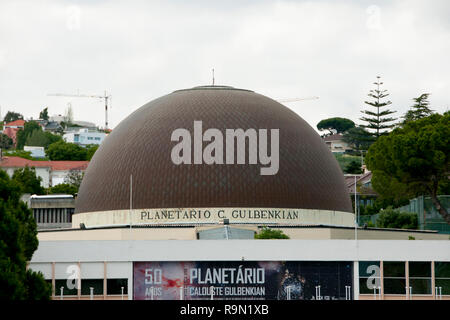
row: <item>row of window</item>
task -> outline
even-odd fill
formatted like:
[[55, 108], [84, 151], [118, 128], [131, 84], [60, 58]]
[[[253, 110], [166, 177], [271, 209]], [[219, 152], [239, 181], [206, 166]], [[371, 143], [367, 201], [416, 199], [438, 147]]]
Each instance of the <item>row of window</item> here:
[[72, 223], [72, 215], [74, 212], [74, 208], [43, 208], [37, 209], [36, 207], [33, 211], [33, 215], [36, 223]]
[[[383, 281], [384, 294], [400, 294], [405, 295], [410, 290], [411, 294], [420, 294], [429, 295], [433, 294], [432, 290], [433, 286], [432, 281], [432, 267], [431, 262], [408, 262], [407, 266], [405, 262], [391, 262], [387, 261], [383, 262], [383, 278], [380, 277], [380, 261], [366, 261], [359, 263], [359, 272], [360, 276], [359, 281], [361, 294], [366, 294], [373, 293], [381, 287], [381, 281]], [[435, 268], [434, 273], [435, 281], [434, 285], [439, 289], [439, 293], [443, 295], [450, 295], [450, 262], [435, 262]], [[408, 268], [409, 286], [411, 289], [407, 288], [406, 278], [407, 272]]]
[[[93, 288], [93, 295], [103, 295], [104, 283], [104, 279], [82, 279], [81, 282], [81, 295], [91, 295], [91, 288]], [[128, 291], [128, 279], [106, 279], [107, 290], [106, 295], [127, 295]], [[78, 292], [76, 285], [74, 285], [69, 281], [69, 285], [67, 279], [55, 279], [55, 296], [60, 296], [62, 291], [63, 296], [76, 296]], [[51, 283], [51, 280], [47, 280], [47, 282]]]

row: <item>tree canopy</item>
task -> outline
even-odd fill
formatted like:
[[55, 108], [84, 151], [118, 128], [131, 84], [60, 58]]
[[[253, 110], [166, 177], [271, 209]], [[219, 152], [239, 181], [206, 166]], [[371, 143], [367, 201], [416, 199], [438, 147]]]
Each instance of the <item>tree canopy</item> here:
[[254, 238], [257, 239], [289, 239], [289, 236], [285, 235], [282, 230], [275, 230], [264, 226], [260, 232], [255, 234]]
[[1, 133], [0, 134], [0, 148], [3, 149], [8, 149], [12, 147], [13, 145], [13, 140], [5, 134]]
[[35, 167], [31, 168], [27, 166], [23, 168], [16, 169], [13, 174], [12, 179], [17, 182], [20, 188], [20, 193], [39, 194], [37, 195], [46, 193], [44, 189], [41, 185], [42, 178], [37, 176], [36, 175]]
[[357, 161], [353, 160], [346, 166], [346, 167], [344, 171], [345, 173], [350, 174], [361, 174], [362, 172], [361, 163]]
[[409, 229], [413, 229], [413, 230], [418, 228], [418, 219], [417, 215], [413, 213], [401, 212], [394, 210], [390, 207], [381, 211], [376, 221], [376, 226], [380, 228], [386, 228]]
[[330, 118], [322, 120], [317, 124], [317, 129], [321, 131], [326, 130], [328, 130], [332, 135], [334, 132], [338, 133], [342, 133], [350, 129], [355, 127], [355, 123], [352, 120], [344, 118], [334, 117], [335, 118]]
[[21, 119], [23, 120], [24, 118], [22, 114], [11, 111], [8, 111], [4, 117], [3, 121], [5, 121], [7, 123]]
[[429, 108], [429, 103], [428, 99], [430, 94], [428, 93], [423, 93], [425, 94], [421, 94], [418, 98], [412, 98], [415, 103], [405, 114], [403, 117], [404, 119], [403, 125], [404, 124], [408, 122], [418, 120], [425, 117], [430, 116], [433, 112], [434, 111]]
[[366, 151], [368, 150], [370, 146], [375, 140], [371, 133], [362, 127], [353, 127], [355, 128], [351, 128], [346, 132], [344, 133], [343, 137], [343, 141], [347, 142], [349, 145], [353, 146], [355, 150], [359, 151], [364, 150], [362, 151]]
[[41, 111], [39, 115], [39, 119], [46, 120], [50, 119], [49, 118], [48, 113], [48, 109], [47, 107], [45, 108]]
[[27, 208], [26, 204], [20, 201], [20, 187], [15, 181], [10, 179], [4, 170], [0, 170], [0, 300], [49, 300], [51, 293], [51, 285], [45, 282], [42, 274], [27, 270], [27, 261], [30, 261], [32, 256], [38, 245], [36, 223], [30, 209]]
[[[376, 89], [370, 91], [368, 95], [369, 97], [373, 98], [373, 101], [364, 101], [369, 106], [375, 108], [375, 111], [369, 110], [365, 110], [361, 111], [365, 116], [359, 119], [367, 123], [360, 126], [369, 130], [373, 130], [372, 135], [376, 138], [385, 133], [387, 133], [386, 129], [391, 129], [396, 125], [392, 123], [397, 118], [387, 117], [396, 112], [388, 109], [380, 110], [385, 107], [393, 103], [390, 101], [384, 101], [382, 100], [390, 95], [386, 91], [379, 88], [384, 84], [380, 80], [380, 76], [377, 76], [377, 80], [374, 84], [376, 85]], [[392, 124], [387, 124], [390, 122]]]
[[64, 184], [59, 184], [50, 188], [47, 189], [48, 193], [51, 194], [68, 194], [75, 195], [77, 192], [78, 194], [78, 187], [74, 185], [66, 183], [62, 183]]
[[20, 129], [17, 133], [17, 141], [16, 148], [22, 150], [25, 145], [28, 138], [32, 134], [34, 130], [42, 130], [41, 126], [35, 121], [29, 121], [27, 122], [26, 122], [23, 129]]
[[[447, 223], [450, 223], [450, 216], [445, 208], [441, 206], [437, 196], [439, 192], [448, 193], [449, 189], [448, 177], [450, 173], [449, 165], [450, 151], [450, 113], [446, 111], [445, 115], [435, 114], [428, 117], [406, 123], [403, 128], [397, 128], [388, 135], [380, 137], [369, 149], [366, 159], [367, 167], [373, 174], [373, 187], [379, 193], [392, 193], [399, 190], [386, 188], [393, 184], [398, 189], [407, 194], [416, 195], [425, 194], [430, 195], [432, 202]], [[384, 185], [384, 189], [379, 188]]]
[[49, 132], [44, 132], [40, 127], [39, 129], [33, 130], [26, 140], [25, 146], [40, 146], [46, 148], [51, 144], [63, 140], [61, 136], [53, 134]]
[[75, 161], [82, 160], [86, 160], [87, 153], [86, 149], [78, 145], [73, 143], [69, 143], [62, 141], [57, 141], [57, 142], [50, 144], [47, 149], [46, 153], [48, 157], [52, 160], [70, 160]]

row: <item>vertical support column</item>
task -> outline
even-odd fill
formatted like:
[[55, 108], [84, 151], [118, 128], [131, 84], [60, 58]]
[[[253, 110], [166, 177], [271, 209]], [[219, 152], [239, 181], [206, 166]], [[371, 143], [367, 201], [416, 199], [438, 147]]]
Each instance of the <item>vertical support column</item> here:
[[412, 299], [412, 297], [410, 295], [410, 289], [409, 272], [409, 261], [405, 261], [405, 286], [406, 284], [405, 293], [405, 300]]
[[383, 261], [380, 261], [380, 282], [381, 290], [380, 288], [381, 294], [381, 299], [384, 300], [384, 266]]
[[55, 262], [52, 262], [51, 265], [52, 281], [52, 298], [55, 299]]
[[104, 300], [106, 300], [107, 292], [107, 263], [108, 262], [104, 261], [104, 274], [103, 291], [103, 296]]
[[431, 261], [431, 285], [432, 295], [433, 299], [436, 299], [436, 292], [435, 275], [435, 261]]
[[79, 301], [81, 298], [81, 280], [82, 276], [80, 275], [82, 275], [81, 268], [81, 264], [82, 263], [78, 262], [79, 277], [78, 281], [80, 282], [78, 282], [77, 295]]
[[359, 294], [360, 290], [359, 285], [359, 261], [354, 261], [353, 264], [353, 294], [354, 300], [359, 300]]

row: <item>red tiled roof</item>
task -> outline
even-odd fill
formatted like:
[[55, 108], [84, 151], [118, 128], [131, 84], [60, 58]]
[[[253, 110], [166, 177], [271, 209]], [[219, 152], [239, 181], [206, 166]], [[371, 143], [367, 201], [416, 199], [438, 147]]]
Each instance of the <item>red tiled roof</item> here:
[[47, 167], [54, 171], [82, 170], [86, 170], [86, 169], [90, 161], [42, 161], [30, 160], [19, 157], [13, 156], [4, 156], [0, 162], [0, 167], [23, 167], [27, 166], [32, 167]]
[[22, 126], [22, 128], [25, 124], [25, 121], [23, 120], [17, 120], [10, 122], [5, 125], [5, 127], [12, 126]]

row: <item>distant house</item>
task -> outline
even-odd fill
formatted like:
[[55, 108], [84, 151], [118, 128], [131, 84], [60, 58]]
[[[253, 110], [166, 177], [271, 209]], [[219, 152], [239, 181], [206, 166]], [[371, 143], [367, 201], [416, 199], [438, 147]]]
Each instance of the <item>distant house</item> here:
[[53, 132], [51, 133], [62, 131], [63, 129], [61, 125], [58, 122], [54, 121], [47, 121], [47, 122], [44, 127], [44, 131]]
[[17, 120], [15, 121], [14, 121], [4, 124], [3, 129], [3, 133], [13, 140], [14, 147], [16, 145], [17, 139], [17, 132], [22, 129], [23, 129], [25, 124], [25, 120]]
[[344, 153], [347, 151], [352, 150], [348, 143], [346, 143], [343, 139], [343, 135], [341, 134], [333, 134], [329, 136], [328, 136], [323, 139], [324, 141], [333, 153]]
[[25, 159], [20, 157], [10, 156], [5, 156], [0, 158], [0, 168], [6, 171], [10, 177], [12, 176], [15, 170], [27, 167], [26, 166], [35, 168], [37, 176], [42, 178], [41, 185], [46, 188], [49, 187], [64, 183], [64, 180], [71, 170], [78, 170], [83, 172], [88, 168], [89, 161], [38, 161]]
[[95, 131], [90, 131], [89, 129], [85, 128], [81, 128], [80, 130], [67, 132], [63, 135], [63, 138], [66, 142], [73, 143], [84, 146], [92, 144], [95, 144], [100, 145], [103, 141], [106, 136], [107, 135], [103, 132]]
[[31, 157], [36, 158], [45, 158], [45, 152], [44, 147], [36, 146], [24, 146], [24, 151], [32, 152], [31, 153]]

